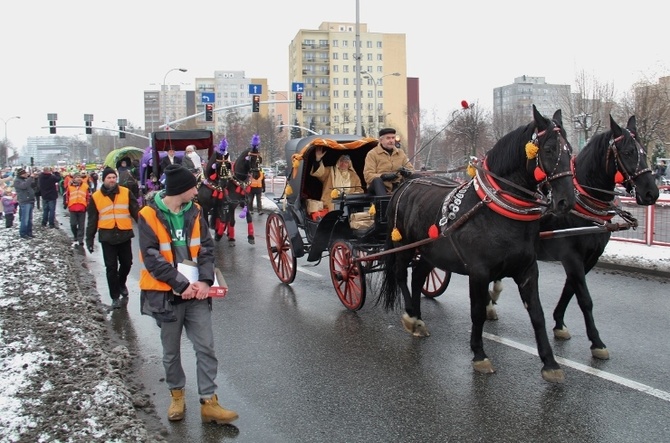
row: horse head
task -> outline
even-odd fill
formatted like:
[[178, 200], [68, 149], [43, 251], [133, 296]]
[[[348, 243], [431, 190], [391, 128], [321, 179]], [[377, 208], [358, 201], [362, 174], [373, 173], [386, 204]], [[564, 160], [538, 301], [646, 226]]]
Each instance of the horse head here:
[[574, 186], [572, 180], [573, 173], [571, 168], [572, 148], [568, 142], [566, 132], [563, 126], [561, 109], [555, 112], [551, 119], [544, 117], [533, 104], [534, 129], [529, 142], [525, 144], [524, 152], [527, 158], [526, 169], [528, 174], [534, 179], [538, 189], [547, 195], [551, 211], [560, 214], [568, 213], [574, 207], [575, 201]]
[[636, 137], [637, 131], [635, 115], [630, 117], [625, 129], [621, 128], [610, 114], [610, 126], [611, 136], [608, 143], [606, 170], [614, 182], [623, 184], [627, 192], [636, 199], [638, 205], [653, 205], [659, 197], [659, 191], [652, 173], [647, 161], [647, 151]]
[[255, 179], [259, 178], [261, 169], [260, 165], [262, 164], [262, 156], [256, 151], [252, 149], [247, 149], [239, 156], [235, 162], [234, 167], [235, 177], [241, 182], [247, 182], [251, 176]]
[[[564, 214], [570, 211], [575, 203], [575, 198], [571, 167], [571, 147], [568, 142], [562, 124], [562, 114], [560, 110], [556, 111], [551, 119], [542, 116], [533, 104], [533, 122], [518, 128], [502, 137], [487, 154], [484, 164], [485, 173], [478, 172], [477, 178], [489, 196], [499, 193], [490, 193], [491, 189], [499, 186], [506, 193], [518, 194], [523, 193], [525, 199], [531, 193], [538, 206], [548, 206], [552, 212]], [[486, 186], [486, 182], [491, 182], [495, 180], [497, 184]], [[485, 176], [490, 174], [491, 178]]]

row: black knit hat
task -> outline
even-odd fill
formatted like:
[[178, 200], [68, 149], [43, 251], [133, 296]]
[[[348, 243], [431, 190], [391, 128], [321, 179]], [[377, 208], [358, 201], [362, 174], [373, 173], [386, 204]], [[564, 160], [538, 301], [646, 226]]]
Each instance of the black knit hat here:
[[173, 196], [181, 194], [195, 187], [197, 183], [195, 176], [186, 168], [179, 164], [168, 165], [165, 171], [166, 180], [165, 185], [166, 196]]
[[114, 169], [110, 167], [107, 167], [103, 170], [102, 175], [102, 180], [104, 181], [107, 175], [112, 174], [113, 174], [118, 177], [117, 173]]

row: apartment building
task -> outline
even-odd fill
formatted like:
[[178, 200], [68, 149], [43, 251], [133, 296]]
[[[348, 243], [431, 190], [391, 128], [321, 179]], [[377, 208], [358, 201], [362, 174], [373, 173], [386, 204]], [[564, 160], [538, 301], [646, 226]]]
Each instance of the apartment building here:
[[405, 34], [393, 34], [370, 32], [365, 23], [359, 23], [357, 31], [356, 23], [338, 22], [324, 22], [316, 29], [300, 29], [289, 46], [289, 79], [304, 84], [302, 111], [297, 111], [293, 117], [303, 126], [314, 128], [318, 132], [338, 134], [356, 134], [359, 110], [362, 130], [367, 135], [376, 137], [379, 127], [394, 126], [405, 141], [408, 133], [407, 116], [407, 91], [406, 46]]

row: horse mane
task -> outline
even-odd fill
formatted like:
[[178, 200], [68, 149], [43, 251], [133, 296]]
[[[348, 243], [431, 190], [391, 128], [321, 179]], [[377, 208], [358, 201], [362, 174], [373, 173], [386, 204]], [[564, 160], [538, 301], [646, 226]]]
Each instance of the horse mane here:
[[535, 121], [525, 125], [523, 125], [501, 137], [486, 154], [486, 161], [488, 169], [500, 176], [507, 176], [519, 170], [519, 165], [525, 164], [525, 145], [531, 138], [536, 126]]
[[[581, 184], [585, 184], [596, 185], [593, 182], [594, 177], [598, 177], [602, 176], [606, 170], [606, 164], [603, 163], [607, 157], [607, 151], [609, 146], [609, 142], [612, 136], [612, 129], [592, 136], [588, 142], [581, 150], [575, 159], [576, 171]], [[588, 180], [583, 183], [582, 180]]]

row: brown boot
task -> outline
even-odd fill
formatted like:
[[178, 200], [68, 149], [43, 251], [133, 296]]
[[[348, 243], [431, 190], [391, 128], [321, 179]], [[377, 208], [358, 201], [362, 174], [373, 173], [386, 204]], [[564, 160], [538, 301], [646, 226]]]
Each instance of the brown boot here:
[[185, 409], [184, 388], [180, 389], [174, 389], [170, 391], [171, 397], [171, 403], [168, 409], [168, 421], [181, 421], [184, 417]]
[[224, 424], [232, 422], [238, 418], [238, 414], [234, 411], [225, 409], [219, 405], [217, 395], [213, 395], [210, 399], [200, 399], [201, 407], [201, 417], [203, 423], [214, 422], [218, 424]]

